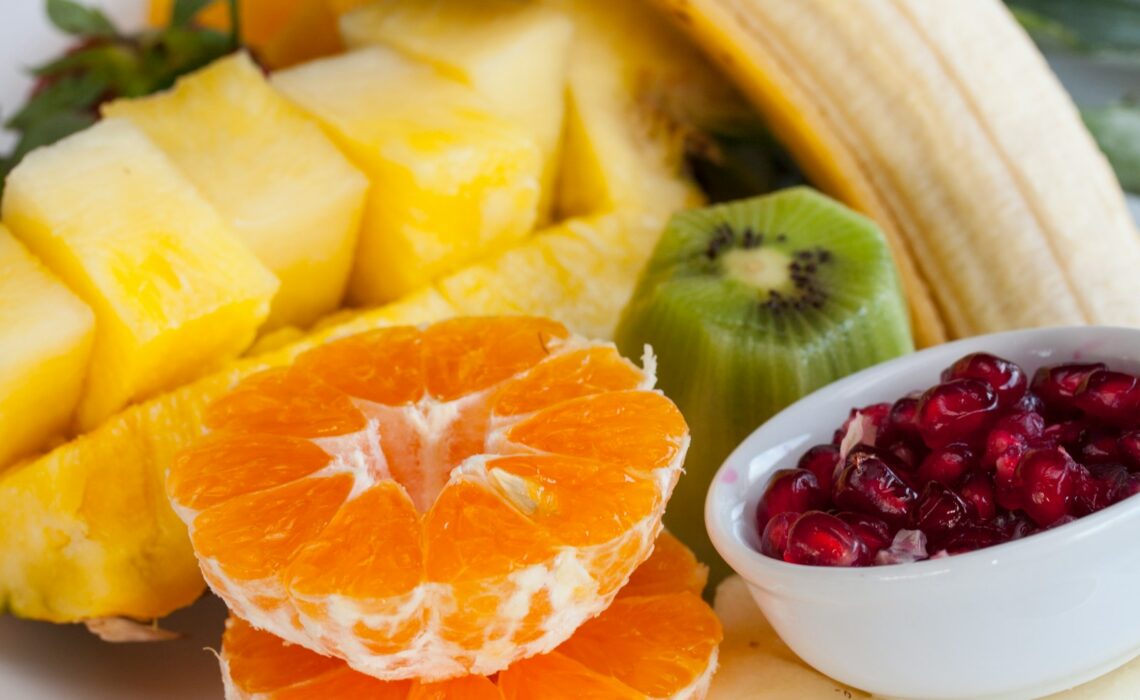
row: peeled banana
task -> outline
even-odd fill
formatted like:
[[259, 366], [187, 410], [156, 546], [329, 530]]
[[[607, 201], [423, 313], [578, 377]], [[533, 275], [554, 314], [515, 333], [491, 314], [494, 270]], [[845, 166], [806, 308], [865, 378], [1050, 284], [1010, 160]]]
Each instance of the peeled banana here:
[[1031, 42], [999, 0], [796, 0], [656, 0], [732, 75], [816, 185], [877, 220], [889, 236], [908, 296], [917, 343], [927, 345], [951, 338], [1022, 327], [1083, 323], [1140, 325], [1140, 240], [1114, 175], [1081, 122], [1077, 110]]

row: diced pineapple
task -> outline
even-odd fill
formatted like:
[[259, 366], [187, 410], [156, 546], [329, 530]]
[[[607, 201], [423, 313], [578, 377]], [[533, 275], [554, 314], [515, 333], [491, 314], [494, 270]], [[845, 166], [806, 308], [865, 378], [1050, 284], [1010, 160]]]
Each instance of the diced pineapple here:
[[278, 281], [229, 230], [217, 212], [144, 134], [125, 120], [107, 119], [50, 147], [31, 152], [9, 175], [4, 193], [3, 218], [12, 231], [93, 309], [97, 320], [90, 367], [78, 409], [78, 427], [91, 430], [126, 403], [186, 382], [245, 349], [267, 312]]
[[344, 151], [372, 181], [348, 294], [355, 303], [370, 304], [392, 300], [477, 258], [496, 252], [527, 236], [536, 218], [542, 155], [536, 141], [515, 124], [499, 116], [471, 88], [441, 75], [433, 68], [388, 49], [372, 48], [309, 63], [273, 75], [272, 81], [285, 95], [323, 122]]
[[701, 195], [686, 173], [684, 154], [687, 140], [708, 130], [732, 125], [740, 120], [751, 119], [749, 109], [732, 86], [666, 18], [642, 0], [543, 0], [545, 4], [558, 9], [574, 21], [575, 29], [567, 82], [567, 110], [556, 214], [563, 217], [587, 215], [622, 208], [667, 212], [701, 202]]
[[536, 137], [543, 151], [542, 197], [539, 216], [545, 219], [552, 198], [561, 139], [566, 71], [573, 25], [563, 14], [546, 7], [509, 0], [484, 0], [475, 4], [466, 0], [395, 0], [372, 4], [341, 17], [340, 26], [345, 45], [352, 48], [384, 43], [432, 65], [475, 88], [502, 115], [513, 120]]
[[244, 53], [221, 60], [179, 81], [172, 91], [147, 98], [115, 101], [103, 107], [106, 116], [126, 118], [143, 130], [221, 213], [233, 231], [281, 281], [272, 306], [266, 330], [285, 325], [307, 326], [340, 305], [351, 268], [367, 182], [316, 125], [268, 85], [262, 73]]
[[69, 423], [78, 400], [88, 365], [94, 326], [94, 315], [89, 309], [0, 225], [0, 468], [40, 447], [51, 437], [63, 434]]
[[460, 271], [439, 281], [436, 286], [444, 298], [464, 314], [519, 314], [548, 316], [563, 322], [576, 331], [597, 338], [611, 338], [621, 310], [631, 295], [638, 273], [650, 254], [660, 231], [654, 220], [615, 213], [608, 215], [569, 220], [540, 232], [524, 243], [494, 258]]

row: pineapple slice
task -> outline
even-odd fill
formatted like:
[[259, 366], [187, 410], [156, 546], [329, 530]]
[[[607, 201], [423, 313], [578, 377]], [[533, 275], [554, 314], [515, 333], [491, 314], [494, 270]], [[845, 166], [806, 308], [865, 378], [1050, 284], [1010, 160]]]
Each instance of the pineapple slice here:
[[687, 176], [683, 153], [688, 141], [699, 141], [705, 132], [755, 122], [755, 115], [733, 87], [667, 19], [640, 0], [544, 0], [574, 20], [575, 30], [567, 81], [567, 110], [556, 213], [560, 217], [580, 216], [624, 208], [667, 212], [701, 203], [702, 195]]
[[103, 115], [129, 119], [152, 139], [225, 217], [232, 230], [281, 281], [271, 308], [266, 331], [285, 325], [306, 326], [340, 306], [351, 267], [367, 181], [343, 156], [316, 125], [270, 87], [261, 72], [244, 53], [225, 58], [179, 81], [172, 91], [143, 99], [119, 100], [104, 106]]
[[90, 430], [128, 402], [183, 383], [242, 351], [252, 340], [269, 307], [278, 282], [232, 234], [217, 213], [141, 131], [124, 120], [110, 119], [29, 155], [9, 174], [2, 203], [3, 219], [14, 233], [92, 307], [97, 321], [90, 367], [76, 417], [80, 430]]
[[343, 16], [340, 21], [341, 33], [347, 47], [356, 48], [377, 44], [387, 44], [415, 58], [431, 63], [446, 74], [462, 81], [481, 93], [498, 113], [516, 122], [537, 139], [543, 155], [542, 196], [540, 203], [540, 220], [548, 216], [557, 170], [557, 156], [561, 142], [565, 79], [573, 25], [563, 14], [546, 7], [509, 0], [486, 0], [475, 4], [461, 0], [398, 0], [370, 5]]
[[392, 300], [477, 258], [501, 250], [526, 236], [536, 220], [542, 154], [535, 139], [516, 125], [499, 116], [469, 87], [443, 76], [434, 69], [392, 51], [376, 47], [310, 63], [275, 74], [271, 80], [285, 95], [323, 122], [343, 150], [372, 181], [349, 290], [350, 300], [366, 305]]
[[91, 310], [41, 265], [4, 227], [0, 225], [0, 468], [43, 445], [49, 438], [62, 434], [68, 426], [78, 400], [87, 369], [94, 328], [94, 316]]

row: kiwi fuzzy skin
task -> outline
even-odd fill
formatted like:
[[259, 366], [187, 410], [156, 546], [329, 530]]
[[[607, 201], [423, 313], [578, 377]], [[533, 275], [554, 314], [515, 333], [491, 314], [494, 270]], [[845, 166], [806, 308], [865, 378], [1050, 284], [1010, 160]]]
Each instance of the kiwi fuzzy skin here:
[[[730, 572], [709, 541], [703, 525], [704, 500], [711, 476], [731, 451], [760, 424], [797, 399], [850, 373], [912, 351], [914, 346], [898, 275], [883, 234], [873, 222], [809, 188], [799, 187], [760, 197], [679, 213], [668, 224], [615, 331], [617, 346], [628, 357], [639, 358], [648, 343], [658, 358], [658, 385], [679, 407], [690, 425], [693, 440], [683, 476], [666, 511], [665, 524], [711, 566], [713, 585]], [[802, 282], [781, 283], [779, 289], [761, 288], [728, 274], [723, 261], [728, 252], [766, 247], [781, 252], [791, 268], [785, 277], [807, 278]]]

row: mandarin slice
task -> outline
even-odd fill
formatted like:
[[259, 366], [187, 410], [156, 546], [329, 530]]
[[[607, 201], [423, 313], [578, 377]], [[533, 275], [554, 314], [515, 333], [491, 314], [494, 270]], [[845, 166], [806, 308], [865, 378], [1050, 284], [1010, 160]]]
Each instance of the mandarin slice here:
[[677, 407], [652, 387], [655, 377], [620, 357], [611, 345], [573, 335], [557, 322], [536, 318], [457, 318], [421, 328], [399, 326], [348, 337], [302, 354], [293, 365], [249, 377], [206, 411], [207, 436], [173, 463], [166, 486], [176, 508], [190, 528], [192, 542], [207, 581], [238, 616], [296, 645], [345, 660], [352, 669], [386, 680], [415, 678], [430, 681], [499, 672], [518, 660], [548, 652], [608, 606], [637, 566], [649, 556], [690, 438]]
[[369, 700], [573, 700], [602, 697], [608, 700], [703, 699], [715, 668], [722, 631], [716, 615], [692, 589], [692, 581], [704, 579], [708, 572], [678, 540], [663, 532], [649, 560], [633, 573], [633, 579], [651, 583], [649, 595], [624, 589], [612, 606], [585, 624], [554, 651], [518, 661], [493, 677], [473, 675], [442, 681], [382, 681], [357, 672], [342, 661], [324, 657], [281, 640], [233, 616], [227, 621], [221, 658], [223, 676], [230, 700], [291, 700], [342, 697]]

